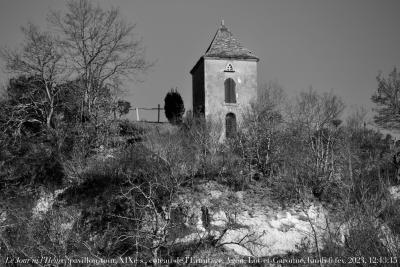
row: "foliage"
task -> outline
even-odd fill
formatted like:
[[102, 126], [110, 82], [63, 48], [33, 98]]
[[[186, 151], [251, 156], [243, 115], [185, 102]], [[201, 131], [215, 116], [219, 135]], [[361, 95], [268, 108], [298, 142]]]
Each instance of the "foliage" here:
[[125, 100], [118, 100], [117, 105], [117, 107], [119, 114], [120, 117], [124, 115], [128, 114], [131, 107], [131, 106], [130, 102], [129, 102]]
[[[169, 231], [176, 227], [170, 219], [174, 201], [181, 185], [186, 179], [185, 167], [192, 161], [183, 157], [180, 161], [178, 156], [185, 156], [181, 151], [176, 138], [171, 144], [167, 144], [155, 154], [142, 144], [133, 144], [123, 149], [112, 158], [103, 162], [95, 161], [89, 164], [87, 169], [82, 175], [82, 182], [64, 192], [61, 198], [68, 203], [80, 205], [83, 213], [78, 223], [79, 235], [82, 241], [86, 243], [92, 252], [103, 255], [116, 256], [126, 253], [133, 255], [138, 252], [141, 259], [149, 260], [162, 256], [163, 249], [172, 245], [168, 239]], [[174, 157], [175, 161], [168, 161]]]
[[24, 187], [29, 185], [34, 188], [42, 184], [49, 186], [60, 185], [64, 177], [58, 141], [55, 130], [47, 126], [47, 116], [42, 112], [47, 108], [40, 104], [46, 101], [45, 91], [41, 89], [43, 85], [33, 77], [26, 77], [22, 76], [16, 79], [11, 79], [6, 91], [6, 97], [1, 101], [0, 127], [1, 152], [0, 157], [2, 174], [0, 179], [2, 188], [10, 187], [17, 190], [18, 186]]
[[[86, 244], [94, 240], [96, 253], [103, 255], [119, 251], [119, 239], [112, 249], [103, 246], [114, 233], [120, 234], [129, 221], [122, 222], [108, 218], [102, 211], [130, 215], [122, 208], [126, 202], [118, 195], [120, 187], [127, 189], [127, 178], [142, 179], [144, 170], [150, 176], [151, 165], [164, 166], [156, 161], [151, 161], [152, 155], [149, 151], [135, 147], [138, 160], [105, 162], [127, 146], [120, 131], [120, 122], [112, 116], [117, 107], [120, 116], [126, 114], [131, 104], [121, 99], [117, 101], [124, 80], [144, 73], [151, 64], [145, 60], [143, 47], [140, 40], [133, 38], [134, 26], [124, 21], [118, 9], [104, 10], [89, 1], [69, 1], [67, 13], [52, 12], [49, 17], [55, 32], [43, 32], [31, 23], [23, 29], [24, 39], [21, 49], [2, 48], [1, 54], [12, 77], [0, 102], [0, 195], [13, 196], [1, 200], [0, 217], [6, 214], [7, 222], [0, 220], [0, 250], [2, 255], [20, 256], [28, 259], [49, 253], [57, 256], [92, 255]], [[66, 191], [63, 199], [52, 206], [50, 211], [39, 218], [32, 216], [32, 205], [25, 205], [5, 211], [3, 203], [10, 207], [14, 199], [28, 199], [30, 204], [41, 199], [39, 194], [61, 188]], [[88, 205], [81, 197], [81, 211], [75, 209], [74, 215], [64, 214], [65, 209], [69, 209], [67, 194], [83, 196], [89, 191], [101, 207]], [[96, 229], [104, 221], [96, 217], [100, 214], [113, 225], [110, 229], [105, 229], [106, 235], [99, 234]], [[90, 226], [78, 225], [77, 221], [88, 222]], [[162, 175], [169, 173], [164, 170], [152, 173]], [[109, 203], [105, 188], [112, 197]], [[148, 162], [146, 167], [140, 169], [142, 162]], [[71, 227], [66, 233], [62, 227]], [[77, 190], [74, 194], [68, 189]], [[82, 188], [88, 191], [83, 194]], [[158, 189], [154, 198], [158, 197]], [[129, 158], [125, 152], [124, 158]]]
[[165, 114], [169, 122], [173, 124], [178, 124], [182, 123], [183, 113], [184, 115], [185, 110], [183, 101], [181, 96], [177, 90], [178, 89], [171, 89], [167, 94], [164, 99], [164, 106]]
[[299, 183], [308, 186], [315, 196], [320, 198], [329, 185], [336, 177], [340, 176], [340, 169], [338, 169], [340, 157], [340, 139], [341, 141], [340, 115], [344, 108], [343, 102], [331, 92], [320, 95], [311, 88], [308, 91], [300, 93], [295, 103], [290, 109], [288, 119], [288, 125], [285, 130], [285, 139], [287, 144], [284, 148], [287, 159], [285, 166], [298, 181]]
[[374, 118], [375, 123], [380, 126], [387, 129], [399, 129], [400, 127], [399, 120], [400, 122], [400, 74], [395, 67], [386, 79], [381, 73], [377, 78], [378, 86], [377, 90], [371, 98], [372, 102], [377, 105], [376, 111], [377, 113]]
[[[345, 124], [337, 123], [341, 101], [330, 94], [322, 95], [313, 91], [304, 94], [290, 109], [278, 103], [280, 89], [275, 85], [266, 89], [265, 102], [254, 103], [244, 117], [244, 126], [239, 132], [237, 139], [220, 142], [221, 128], [220, 123], [187, 118], [179, 127], [168, 125], [164, 127], [144, 127], [126, 120], [113, 123], [115, 131], [97, 131], [92, 123], [72, 124], [65, 119], [64, 123], [70, 126], [52, 134], [57, 137], [47, 146], [54, 149], [47, 162], [55, 165], [39, 163], [38, 168], [27, 158], [46, 158], [38, 152], [46, 151], [44, 139], [48, 135], [43, 133], [32, 139], [23, 139], [27, 148], [20, 147], [22, 156], [5, 163], [9, 168], [14, 167], [14, 173], [22, 175], [18, 181], [28, 181], [27, 177], [33, 177], [32, 183], [47, 184], [38, 177], [53, 179], [60, 177], [66, 189], [57, 198], [57, 209], [39, 222], [33, 222], [25, 227], [36, 231], [21, 231], [14, 243], [8, 240], [19, 230], [10, 227], [10, 234], [2, 237], [17, 251], [28, 251], [30, 255], [36, 255], [46, 250], [62, 255], [96, 255], [104, 257], [117, 257], [125, 253], [136, 256], [147, 261], [160, 257], [181, 256], [185, 249], [174, 243], [174, 234], [182, 227], [181, 223], [173, 219], [179, 208], [176, 204], [181, 190], [192, 192], [194, 179], [212, 179], [235, 190], [245, 191], [252, 187], [267, 188], [283, 205], [300, 204], [314, 197], [334, 208], [341, 207], [336, 213], [340, 216], [339, 222], [348, 225], [347, 246], [339, 246], [333, 230], [335, 225], [329, 229], [330, 237], [320, 255], [349, 255], [366, 252], [367, 245], [383, 255], [391, 255], [380, 239], [381, 229], [385, 225], [378, 220], [384, 220], [391, 231], [398, 231], [397, 209], [389, 202], [386, 189], [391, 176], [391, 164], [392, 140], [373, 130], [365, 128], [360, 121], [351, 119]], [[61, 230], [54, 226], [65, 216], [62, 212], [71, 207], [76, 209], [73, 226], [67, 234], [60, 234], [64, 238], [54, 239]], [[213, 249], [213, 242], [205, 240], [190, 251], [200, 248]], [[133, 138], [132, 143], [115, 142], [115, 138]], [[30, 245], [38, 241], [42, 250], [36, 250]], [[31, 250], [23, 250], [22, 242], [29, 244]], [[15, 156], [16, 151], [4, 151]]]
[[26, 77], [22, 76], [18, 78], [11, 79], [7, 88], [5, 98], [1, 101], [2, 105], [1, 106], [2, 112], [0, 116], [2, 132], [12, 139], [22, 135], [38, 133], [46, 128], [46, 116], [44, 112], [46, 106], [42, 104], [45, 97], [42, 89], [42, 85], [38, 80], [33, 77]]
[[107, 88], [118, 93], [119, 87], [125, 78], [127, 78], [144, 73], [152, 64], [145, 60], [144, 49], [140, 39], [136, 38], [134, 31], [135, 25], [126, 22], [118, 9], [103, 10], [100, 6], [95, 6], [90, 0], [74, 0], [67, 3], [67, 12], [63, 14], [59, 12], [52, 12], [49, 17], [49, 22], [61, 33], [60, 40], [61, 38], [60, 47], [65, 55], [66, 63], [73, 71], [72, 75], [81, 79], [80, 88], [84, 97], [82, 112], [86, 112], [91, 116], [96, 116], [96, 112], [93, 112], [99, 104], [98, 99], [102, 94], [102, 89]]
[[119, 121], [119, 126], [120, 132], [119, 130], [119, 135], [124, 136], [129, 136], [135, 139], [140, 140], [142, 135], [143, 135], [146, 133], [146, 129], [137, 124], [130, 121], [126, 119], [127, 120], [123, 120]]
[[285, 98], [282, 87], [275, 83], [269, 83], [263, 91], [258, 93], [260, 96], [256, 102], [252, 104], [244, 115], [244, 120], [243, 127], [240, 129], [236, 138], [232, 143], [237, 151], [246, 162], [249, 168], [256, 167], [257, 171], [266, 176], [270, 176], [277, 172], [282, 162], [281, 154], [279, 152], [280, 146], [282, 146], [282, 130], [283, 117], [282, 106]]
[[[129, 73], [142, 74], [151, 64], [144, 60], [144, 51], [141, 42], [131, 38], [134, 26], [126, 23], [116, 8], [106, 11], [85, 0], [69, 1], [67, 14], [52, 12], [51, 21], [61, 34], [57, 37], [29, 25], [24, 31], [26, 37], [21, 50], [3, 49], [3, 56], [7, 61], [7, 69], [17, 76], [10, 80], [5, 96], [0, 102], [0, 191], [8, 196], [16, 195], [16, 199], [29, 199], [31, 204], [8, 211], [7, 224], [0, 225], [0, 253], [34, 258], [47, 253], [66, 256], [87, 255], [102, 257], [118, 257], [122, 255], [134, 255], [147, 261], [162, 257], [180, 256], [185, 252], [181, 245], [178, 249], [173, 234], [179, 230], [183, 223], [173, 219], [176, 214], [183, 211], [177, 206], [181, 191], [195, 193], [194, 180], [214, 180], [218, 183], [227, 185], [235, 191], [244, 191], [254, 186], [267, 195], [269, 190], [283, 205], [300, 204], [317, 199], [337, 214], [336, 222], [347, 227], [345, 242], [341, 246], [333, 225], [327, 231], [326, 249], [318, 252], [318, 256], [334, 253], [341, 256], [362, 255], [371, 252], [381, 255], [395, 255], [399, 251], [381, 238], [399, 234], [399, 210], [388, 194], [387, 186], [396, 182], [399, 165], [392, 157], [396, 149], [391, 136], [383, 136], [379, 131], [365, 127], [365, 111], [359, 110], [342, 123], [343, 101], [332, 92], [320, 94], [312, 88], [299, 94], [291, 104], [286, 98], [283, 89], [276, 83], [269, 83], [258, 93], [260, 97], [245, 110], [237, 136], [228, 140], [221, 138], [223, 122], [187, 117], [183, 119], [185, 110], [182, 98], [175, 88], [165, 96], [165, 113], [171, 124], [152, 126], [135, 123], [120, 118], [130, 110], [130, 102], [118, 98], [120, 86]], [[396, 128], [398, 74], [395, 68], [388, 78], [378, 77], [378, 91], [371, 99], [380, 106], [376, 120], [381, 127]], [[32, 215], [33, 201], [42, 199], [46, 192], [62, 188], [59, 195], [52, 195], [52, 209], [41, 216]], [[217, 248], [218, 239], [200, 241], [196, 248]], [[62, 62], [72, 67], [67, 72]], [[13, 204], [11, 199], [3, 202]]]
[[[29, 79], [19, 79], [19, 83], [27, 82], [25, 86], [32, 88], [32, 92], [33, 96], [30, 100], [30, 105], [35, 105], [36, 109], [40, 110], [42, 116], [44, 116], [47, 127], [51, 127], [55, 106], [55, 101], [62, 88], [56, 85], [64, 81], [67, 72], [63, 60], [63, 55], [58, 45], [58, 40], [53, 37], [50, 33], [42, 32], [33, 24], [29, 24], [21, 29], [25, 37], [24, 43], [21, 51], [8, 49], [3, 49], [0, 54], [6, 62], [6, 69], [13, 74], [22, 75], [29, 77]], [[42, 96], [39, 100], [35, 96], [39, 94]]]

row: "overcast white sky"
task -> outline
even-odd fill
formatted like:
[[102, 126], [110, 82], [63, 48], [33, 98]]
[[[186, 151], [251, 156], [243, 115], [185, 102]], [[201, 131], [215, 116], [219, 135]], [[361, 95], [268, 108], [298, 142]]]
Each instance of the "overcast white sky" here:
[[[348, 107], [362, 105], [372, 109], [370, 98], [376, 87], [376, 77], [380, 70], [387, 74], [396, 65], [400, 67], [400, 0], [394, 0], [219, 0], [100, 0], [99, 4], [105, 7], [112, 5], [119, 7], [127, 20], [137, 23], [137, 33], [143, 37], [149, 59], [158, 61], [143, 83], [126, 85], [131, 93], [125, 97], [131, 101], [133, 106], [152, 107], [162, 104], [164, 96], [171, 87], [177, 87], [183, 96], [186, 108], [191, 110], [191, 77], [189, 72], [198, 59], [206, 50], [222, 19], [237, 39], [259, 57], [259, 85], [272, 80], [278, 81], [286, 90], [288, 94], [292, 95], [311, 86], [321, 92], [332, 90], [343, 98]], [[23, 40], [19, 27], [30, 21], [46, 28], [46, 14], [49, 9], [65, 9], [64, 0], [0, 0], [0, 45], [16, 46]], [[0, 83], [7, 84], [7, 78], [4, 74], [0, 74]]]

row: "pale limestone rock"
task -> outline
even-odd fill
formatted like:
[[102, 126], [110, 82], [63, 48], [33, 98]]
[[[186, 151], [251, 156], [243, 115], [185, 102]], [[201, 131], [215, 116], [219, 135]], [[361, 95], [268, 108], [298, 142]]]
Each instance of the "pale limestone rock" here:
[[[322, 239], [325, 233], [326, 225], [325, 217], [328, 212], [321, 207], [311, 203], [306, 206], [298, 207], [294, 207], [276, 211], [276, 209], [269, 207], [267, 203], [260, 203], [260, 199], [248, 200], [244, 201], [243, 192], [237, 193], [231, 192], [228, 188], [224, 188], [220, 185], [213, 182], [209, 182], [201, 186], [196, 194], [182, 195], [181, 202], [190, 207], [190, 213], [194, 220], [190, 226], [193, 232], [177, 239], [183, 242], [192, 242], [210, 235], [217, 239], [227, 226], [228, 221], [234, 222], [236, 226], [227, 230], [219, 241], [225, 249], [231, 250], [240, 255], [247, 256], [253, 255], [260, 257], [284, 254], [297, 251], [298, 247], [304, 240], [309, 240], [311, 244], [315, 244], [313, 234], [310, 223], [312, 223], [317, 232], [319, 246], [323, 245]], [[206, 207], [209, 214], [211, 229], [205, 229], [202, 220], [202, 208]]]

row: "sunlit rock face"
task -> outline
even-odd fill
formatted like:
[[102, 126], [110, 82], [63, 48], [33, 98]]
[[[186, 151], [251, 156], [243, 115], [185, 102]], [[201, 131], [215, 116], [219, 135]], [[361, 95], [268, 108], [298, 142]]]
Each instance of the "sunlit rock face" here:
[[390, 194], [394, 200], [396, 200], [400, 199], [400, 186], [392, 186], [388, 188]]
[[32, 215], [34, 219], [41, 219], [51, 208], [54, 202], [55, 197], [55, 193], [50, 192], [46, 192], [42, 191], [40, 195], [40, 198], [36, 201], [36, 205], [34, 207], [32, 211]]
[[60, 246], [61, 247], [66, 248], [68, 241], [73, 230], [74, 225], [81, 215], [81, 211], [75, 207], [57, 207], [56, 209], [54, 204], [58, 196], [63, 193], [65, 189], [61, 189], [50, 192], [42, 191], [39, 198], [36, 202], [32, 210], [32, 227], [36, 229], [35, 225], [42, 225], [45, 220], [48, 227], [46, 233], [52, 243]]
[[185, 207], [180, 216], [175, 216], [175, 220], [181, 221], [181, 228], [172, 235], [176, 242], [188, 243], [211, 237], [220, 245], [226, 249], [243, 256], [254, 256], [261, 257], [285, 254], [298, 251], [305, 243], [310, 250], [315, 250], [316, 238], [321, 249], [323, 245], [323, 239], [326, 232], [326, 210], [320, 206], [315, 204], [304, 205], [283, 209], [272, 202], [256, 198], [245, 191], [233, 192], [215, 182], [208, 182], [198, 188], [196, 194], [182, 194], [178, 206]]

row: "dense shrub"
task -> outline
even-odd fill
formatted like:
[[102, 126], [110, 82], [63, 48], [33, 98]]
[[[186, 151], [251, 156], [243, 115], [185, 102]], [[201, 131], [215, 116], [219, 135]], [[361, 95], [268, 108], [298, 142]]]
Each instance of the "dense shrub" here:
[[164, 105], [165, 115], [170, 123], [175, 124], [179, 124], [182, 122], [185, 109], [183, 101], [181, 96], [177, 90], [178, 89], [171, 89], [167, 94], [164, 99]]
[[[9, 227], [3, 236], [13, 249], [13, 255], [20, 255], [26, 243], [28, 254], [35, 256], [46, 250], [63, 255], [88, 255], [92, 253], [104, 257], [115, 257], [122, 254], [137, 255], [146, 260], [167, 256], [181, 256], [185, 248], [175, 246], [169, 231], [178, 230], [181, 225], [172, 222], [173, 204], [181, 190], [196, 190], [195, 183], [210, 180], [226, 185], [233, 191], [257, 190], [258, 194], [268, 194], [285, 206], [317, 200], [336, 213], [335, 224], [346, 225], [345, 242], [341, 244], [333, 222], [321, 255], [361, 255], [369, 250], [384, 255], [394, 254], [382, 240], [383, 229], [396, 236], [400, 233], [399, 210], [388, 194], [387, 188], [394, 179], [397, 170], [393, 160], [393, 140], [384, 137], [378, 131], [343, 123], [338, 119], [342, 103], [332, 95], [319, 95], [312, 91], [303, 95], [294, 106], [285, 111], [270, 101], [254, 104], [244, 116], [236, 137], [223, 141], [223, 123], [189, 117], [181, 125], [134, 123], [127, 120], [105, 119], [96, 124], [91, 121], [60, 121], [56, 129], [38, 130], [26, 124], [19, 136], [2, 135], [1, 152], [1, 190], [16, 193], [20, 189], [29, 189], [31, 199], [38, 199], [40, 190], [46, 189], [66, 188], [55, 201], [52, 209], [43, 218], [32, 220], [30, 205], [11, 220], [20, 221], [19, 227]], [[67, 232], [55, 226], [64, 221], [71, 223]], [[201, 247], [207, 250], [212, 248], [212, 240], [205, 240]], [[307, 253], [307, 243], [304, 248], [300, 253]], [[34, 247], [35, 242], [43, 247]]]
[[142, 137], [142, 135], [147, 131], [138, 124], [127, 120], [122, 120], [120, 121], [119, 122], [119, 135], [123, 136], [127, 136], [138, 139], [140, 140]]

